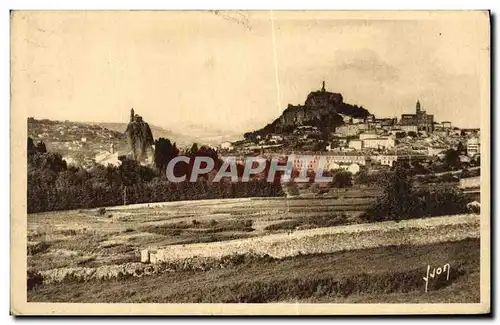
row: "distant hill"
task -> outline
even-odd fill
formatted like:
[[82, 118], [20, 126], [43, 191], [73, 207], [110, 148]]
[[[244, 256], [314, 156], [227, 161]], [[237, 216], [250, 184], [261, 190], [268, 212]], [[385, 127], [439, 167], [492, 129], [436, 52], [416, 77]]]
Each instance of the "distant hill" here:
[[243, 132], [239, 132], [231, 131], [210, 126], [195, 124], [189, 124], [180, 126], [176, 129], [172, 129], [175, 134], [180, 134], [189, 135], [189, 137], [185, 136], [184, 138], [189, 145], [195, 142], [199, 144], [210, 145], [216, 146], [225, 141], [233, 141], [241, 139]]
[[[42, 141], [46, 144], [48, 150], [59, 153], [70, 161], [76, 163], [89, 162], [97, 155], [101, 154], [106, 151], [111, 151], [112, 143], [115, 151], [125, 155], [128, 151], [127, 144], [127, 139], [125, 132], [129, 123], [113, 122], [87, 122], [57, 121], [46, 119], [40, 119], [28, 118], [28, 134], [35, 142]], [[151, 131], [155, 140], [162, 137], [178, 142], [179, 146], [186, 146], [191, 144], [188, 138], [177, 135], [170, 131], [154, 125], [150, 125]]]
[[281, 116], [263, 128], [252, 132], [244, 133], [244, 138], [252, 138], [258, 135], [262, 136], [273, 133], [284, 134], [293, 132], [297, 127], [307, 125], [317, 127], [322, 133], [327, 134], [335, 131], [335, 128], [344, 124], [343, 115], [345, 115], [356, 118], [366, 118], [371, 112], [362, 107], [345, 103], [344, 104], [342, 94], [326, 91], [324, 84], [322, 90], [311, 92], [307, 97], [304, 105], [289, 105], [283, 112]]
[[[90, 162], [97, 156], [102, 156], [106, 152], [110, 152], [112, 144], [114, 151], [125, 155], [128, 151], [125, 132], [129, 123], [115, 122], [87, 122], [57, 121], [46, 119], [40, 119], [28, 118], [28, 136], [32, 138], [35, 142], [42, 141], [46, 144], [48, 150], [59, 153], [69, 162], [76, 164]], [[207, 127], [198, 125], [190, 125], [183, 127], [179, 127], [179, 131], [182, 131], [189, 135], [182, 134], [153, 125], [149, 124], [154, 139], [162, 138], [167, 138], [177, 143], [178, 147], [182, 148], [187, 147], [196, 142], [200, 144], [213, 145], [217, 145], [226, 140], [234, 140], [239, 138], [242, 134], [228, 134], [222, 130]]]
[[[164, 128], [149, 124], [151, 130], [154, 138], [157, 139], [161, 137], [170, 139], [174, 141], [180, 141], [180, 143], [184, 143], [186, 141], [185, 137], [177, 134], [169, 130], [164, 129]], [[124, 133], [127, 128], [128, 123], [122, 122], [88, 122], [88, 124], [94, 125], [98, 125], [109, 130], [115, 131], [117, 132]]]
[[[233, 141], [241, 138], [242, 133], [229, 132], [225, 130], [209, 127], [202, 125], [193, 124], [177, 126], [172, 130], [149, 124], [154, 138], [157, 139], [161, 137], [170, 139], [171, 141], [176, 142], [178, 147], [182, 148], [190, 146], [193, 143], [208, 145], [218, 145], [224, 141]], [[91, 122], [88, 124], [98, 125], [113, 131], [121, 132], [125, 132], [128, 123], [112, 122]]]
[[67, 121], [55, 121], [47, 119], [40, 119], [28, 118], [28, 136], [32, 138], [35, 142], [42, 141], [46, 144], [48, 150], [54, 152], [60, 153], [69, 163], [80, 164], [84, 164], [90, 162], [98, 154], [107, 151], [111, 151], [112, 144], [115, 152], [121, 152], [125, 153], [127, 149], [126, 142], [126, 138], [123, 132], [118, 132], [98, 125], [86, 123]]

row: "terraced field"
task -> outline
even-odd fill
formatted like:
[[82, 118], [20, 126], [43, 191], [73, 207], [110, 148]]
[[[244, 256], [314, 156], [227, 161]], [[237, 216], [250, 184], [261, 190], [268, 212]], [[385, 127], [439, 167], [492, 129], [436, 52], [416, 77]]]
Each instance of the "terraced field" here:
[[[330, 197], [210, 200], [148, 204], [109, 208], [104, 211], [69, 211], [28, 215], [28, 297], [29, 301], [106, 302], [274, 302], [278, 301], [347, 302], [375, 302], [379, 294], [387, 295], [389, 301], [397, 302], [408, 295], [416, 302], [441, 301], [465, 301], [476, 302], [479, 298], [479, 242], [479, 217], [474, 215], [454, 216], [383, 223], [365, 224], [358, 216], [379, 196], [375, 190], [343, 190]], [[423, 277], [428, 264], [452, 263], [451, 280], [438, 279], [431, 287], [431, 292], [423, 293]], [[141, 252], [145, 248], [166, 250], [166, 258], [156, 264], [140, 264]], [[246, 249], [232, 249], [233, 242]]]
[[[364, 192], [363, 197], [348, 198], [360, 194], [355, 192], [340, 192], [338, 198], [276, 199], [238, 199], [191, 201], [147, 204], [108, 208], [105, 214], [99, 216], [97, 211], [69, 211], [32, 214], [28, 216], [28, 262], [28, 266], [37, 270], [44, 270], [64, 267], [95, 266], [140, 261], [140, 250], [149, 247], [160, 247], [168, 245], [212, 242], [260, 236], [273, 233], [285, 233], [293, 229], [305, 229], [345, 224], [360, 223], [358, 217], [373, 199]], [[377, 195], [369, 191], [369, 195]]]

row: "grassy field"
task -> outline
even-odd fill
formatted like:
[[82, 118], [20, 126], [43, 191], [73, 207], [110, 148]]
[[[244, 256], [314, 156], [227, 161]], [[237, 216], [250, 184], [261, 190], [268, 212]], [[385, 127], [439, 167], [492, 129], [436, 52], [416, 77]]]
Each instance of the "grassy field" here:
[[360, 222], [358, 217], [373, 199], [367, 196], [348, 198], [360, 193], [351, 192], [340, 192], [338, 198], [276, 199], [232, 199], [160, 203], [110, 208], [102, 215], [98, 215], [97, 210], [81, 211], [68, 211], [32, 214], [28, 215], [28, 267], [37, 270], [82, 266], [95, 267], [102, 265], [139, 261], [140, 250], [150, 246], [155, 247], [177, 244], [202, 243], [259, 236], [271, 233], [285, 232], [292, 228], [305, 229]]
[[[307, 255], [279, 260], [258, 260], [222, 269], [215, 269], [203, 272], [199, 271], [174, 272], [137, 278], [116, 279], [103, 281], [78, 282], [69, 280], [62, 283], [38, 286], [28, 292], [28, 301], [75, 302], [253, 302], [334, 302], [338, 303], [355, 302], [377, 303], [383, 302], [442, 303], [479, 302], [479, 240], [465, 240], [458, 242], [419, 246], [404, 246], [340, 252], [332, 254]], [[429, 284], [430, 292], [424, 293], [425, 284], [422, 278], [426, 275], [427, 265], [438, 266], [449, 262], [451, 269], [449, 281], [442, 277]]]
[[[104, 280], [93, 278], [87, 282], [70, 277], [61, 282], [39, 284], [28, 289], [28, 301], [93, 302], [362, 302], [448, 302], [477, 302], [479, 298], [479, 242], [476, 238], [459, 241], [421, 245], [393, 246], [289, 257], [283, 258], [237, 256], [229, 263], [213, 267], [191, 268], [176, 268], [142, 277], [119, 276]], [[288, 234], [293, 231], [336, 226], [365, 227], [358, 216], [380, 195], [374, 189], [339, 191], [328, 197], [211, 200], [146, 204], [108, 208], [102, 214], [95, 210], [54, 212], [28, 215], [28, 269], [35, 272], [51, 272], [56, 269], [112, 267], [118, 265], [128, 265], [140, 261], [140, 251], [147, 247], [158, 247], [177, 244], [204, 243], [264, 236], [270, 234]], [[431, 292], [423, 293], [426, 264], [436, 266], [451, 263], [450, 281], [443, 281], [442, 277], [430, 284]]]

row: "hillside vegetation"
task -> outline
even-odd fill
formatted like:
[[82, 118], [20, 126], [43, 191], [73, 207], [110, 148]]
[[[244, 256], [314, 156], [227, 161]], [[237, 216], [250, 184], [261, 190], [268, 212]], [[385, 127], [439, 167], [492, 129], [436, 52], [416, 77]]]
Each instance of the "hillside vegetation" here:
[[99, 125], [67, 121], [56, 121], [45, 119], [38, 120], [33, 118], [28, 118], [28, 137], [31, 137], [35, 142], [40, 141], [44, 142], [48, 151], [57, 153], [66, 158], [67, 162], [77, 162], [84, 163], [92, 160], [99, 152], [111, 150], [110, 149], [112, 143], [117, 151], [126, 150], [126, 139], [123, 134], [124, 128], [122, 132], [108, 129]]

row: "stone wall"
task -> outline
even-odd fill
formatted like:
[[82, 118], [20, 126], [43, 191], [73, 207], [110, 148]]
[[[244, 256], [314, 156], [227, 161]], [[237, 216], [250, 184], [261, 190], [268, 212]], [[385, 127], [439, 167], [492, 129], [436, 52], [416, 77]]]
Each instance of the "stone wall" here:
[[289, 234], [277, 234], [254, 238], [221, 242], [171, 246], [158, 249], [146, 249], [141, 252], [141, 262], [116, 265], [104, 265], [97, 267], [78, 267], [51, 269], [38, 272], [44, 283], [71, 281], [105, 280], [122, 277], [139, 277], [168, 272], [174, 272], [182, 270], [199, 271], [205, 271], [216, 268], [225, 268], [231, 265], [236, 265], [246, 261], [269, 260], [302, 254], [329, 253], [344, 250], [349, 250], [407, 244], [414, 245], [421, 245], [479, 237], [479, 215], [461, 215], [434, 218], [409, 220], [398, 223], [388, 222], [340, 227], [322, 228], [299, 231]]
[[459, 187], [463, 189], [470, 188], [480, 187], [481, 179], [480, 181], [480, 176], [476, 176], [478, 177], [461, 178]]
[[460, 240], [479, 237], [479, 215], [459, 215], [432, 218], [407, 220], [397, 223], [393, 221], [376, 223], [313, 229], [269, 235], [260, 237], [219, 242], [178, 245], [156, 248], [148, 248], [143, 251], [142, 256], [149, 256], [149, 262], [145, 258], [141, 261], [153, 263], [178, 261], [187, 258], [202, 257], [219, 258], [235, 254], [245, 254], [268, 255], [274, 258], [281, 258], [303, 254], [331, 253], [336, 251], [349, 250], [398, 245], [418, 245]]

